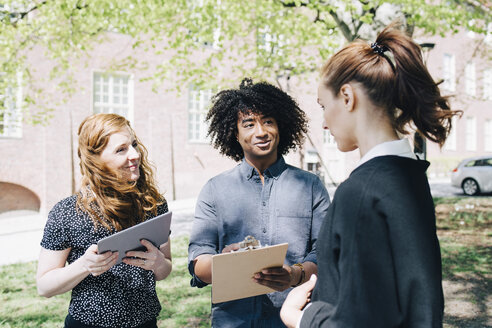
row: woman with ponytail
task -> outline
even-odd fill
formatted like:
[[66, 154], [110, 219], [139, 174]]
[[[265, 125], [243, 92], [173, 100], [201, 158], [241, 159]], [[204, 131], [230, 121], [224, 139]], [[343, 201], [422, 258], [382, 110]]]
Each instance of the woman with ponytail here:
[[441, 96], [437, 85], [433, 80], [424, 64], [420, 47], [393, 24], [383, 30], [372, 45], [358, 40], [346, 46], [329, 59], [322, 69], [318, 93], [318, 101], [324, 111], [324, 128], [329, 129], [336, 141], [338, 149], [344, 152], [359, 149], [361, 160], [348, 179], [338, 187], [318, 237], [318, 279], [314, 278], [291, 291], [281, 310], [282, 321], [289, 327], [441, 327], [444, 307], [442, 283], [440, 247], [436, 234], [435, 213], [426, 173], [429, 163], [415, 156], [407, 139], [399, 137], [407, 133], [406, 128], [410, 124], [430, 140], [442, 146], [451, 128], [451, 118], [461, 112], [451, 110], [446, 98]]
[[156, 320], [161, 308], [155, 289], [155, 282], [168, 276], [172, 268], [169, 242], [157, 247], [145, 240], [140, 241], [147, 251], [128, 251], [122, 263], [115, 265], [119, 254], [108, 252], [98, 255], [97, 242], [102, 238], [168, 211], [166, 200], [159, 194], [147, 156], [147, 152], [124, 117], [114, 114], [96, 114], [84, 119], [79, 128], [78, 154], [82, 176], [82, 186], [78, 193], [57, 203], [49, 213], [42, 240], [37, 273], [37, 285], [39, 294], [48, 297], [72, 291], [68, 314], [65, 320], [65, 327], [157, 327]]

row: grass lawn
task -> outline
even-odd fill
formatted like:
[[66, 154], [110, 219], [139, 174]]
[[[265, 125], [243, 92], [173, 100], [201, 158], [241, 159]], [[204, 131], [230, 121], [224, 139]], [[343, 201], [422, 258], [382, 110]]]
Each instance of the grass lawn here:
[[443, 286], [445, 297], [445, 310], [444, 327], [460, 327], [475, 328], [492, 327], [492, 197], [466, 197], [462, 198], [435, 198], [438, 233], [441, 247], [443, 270]]
[[[491, 282], [492, 244], [492, 197], [468, 197], [464, 198], [435, 198], [438, 230], [442, 253], [444, 287], [446, 303], [444, 327], [451, 328], [465, 327], [474, 328], [492, 326], [492, 286]], [[37, 296], [35, 282], [36, 262], [0, 266], [0, 328], [15, 328], [34, 327], [38, 328], [61, 327], [67, 312], [70, 293], [48, 299]], [[187, 271], [187, 237], [172, 238], [173, 271], [168, 278], [157, 283], [157, 292], [162, 305], [162, 310], [159, 317], [159, 327], [210, 327], [210, 287], [199, 289], [189, 287], [190, 276]]]
[[[47, 299], [37, 295], [35, 280], [37, 262], [0, 266], [0, 328], [58, 328], [63, 327], [63, 322], [67, 313], [70, 297], [70, 292]], [[189, 287], [190, 277], [187, 268], [187, 249], [188, 239], [184, 237], [172, 238], [173, 271], [167, 279], [157, 282], [157, 293], [162, 306], [162, 310], [158, 319], [158, 327], [210, 327], [210, 286], [201, 289]]]

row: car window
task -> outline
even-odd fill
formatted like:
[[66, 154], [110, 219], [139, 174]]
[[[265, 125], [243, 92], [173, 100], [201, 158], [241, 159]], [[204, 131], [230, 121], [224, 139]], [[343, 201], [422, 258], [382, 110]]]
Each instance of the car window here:
[[474, 166], [484, 166], [484, 161], [482, 160], [478, 160], [476, 161]]
[[470, 167], [475, 166], [476, 161], [474, 160], [471, 161], [466, 164], [465, 163], [465, 167]]
[[484, 165], [487, 166], [492, 166], [492, 158], [488, 158], [490, 159], [485, 159], [484, 161]]

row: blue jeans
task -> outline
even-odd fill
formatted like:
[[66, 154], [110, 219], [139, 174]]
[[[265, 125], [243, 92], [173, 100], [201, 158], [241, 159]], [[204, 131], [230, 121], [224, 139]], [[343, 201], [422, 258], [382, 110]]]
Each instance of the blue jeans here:
[[270, 300], [266, 295], [263, 295], [245, 299], [220, 303], [213, 306], [212, 311], [212, 328], [281, 328], [285, 327], [280, 318], [280, 308], [274, 307]]

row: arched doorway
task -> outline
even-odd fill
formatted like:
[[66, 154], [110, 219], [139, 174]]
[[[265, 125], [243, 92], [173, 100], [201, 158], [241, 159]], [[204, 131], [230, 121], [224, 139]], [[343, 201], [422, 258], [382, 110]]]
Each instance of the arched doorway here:
[[39, 211], [41, 202], [38, 196], [34, 192], [27, 188], [17, 184], [5, 182], [0, 182], [0, 213], [17, 210], [26, 210]]

